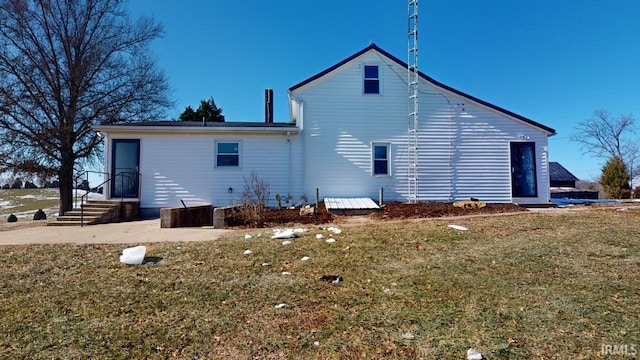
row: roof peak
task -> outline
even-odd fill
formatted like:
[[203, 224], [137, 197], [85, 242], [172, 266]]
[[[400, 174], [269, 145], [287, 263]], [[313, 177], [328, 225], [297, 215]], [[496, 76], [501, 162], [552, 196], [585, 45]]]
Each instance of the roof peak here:
[[[549, 127], [503, 108], [480, 99], [453, 88], [434, 79], [419, 70], [419, 76], [423, 79], [435, 86], [482, 105], [529, 124], [545, 131], [552, 135], [556, 134], [555, 129]], [[407, 69], [407, 64], [403, 61], [381, 48], [373, 42], [371, 44], [359, 51], [334, 65], [299, 83], [289, 88], [290, 92], [310, 83], [322, 77], [371, 50], [376, 51], [401, 66]]]

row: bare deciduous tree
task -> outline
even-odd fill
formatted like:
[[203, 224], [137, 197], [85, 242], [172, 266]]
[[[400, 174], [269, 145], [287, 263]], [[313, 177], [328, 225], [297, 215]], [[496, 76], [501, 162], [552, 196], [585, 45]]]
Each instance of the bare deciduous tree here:
[[579, 143], [584, 153], [589, 153], [601, 158], [608, 159], [615, 157], [621, 158], [625, 164], [630, 177], [639, 174], [640, 169], [637, 163], [640, 155], [640, 149], [638, 141], [634, 135], [636, 132], [636, 126], [634, 117], [630, 114], [617, 117], [612, 117], [606, 110], [596, 110], [591, 119], [581, 122], [575, 127], [576, 132], [569, 140]]
[[36, 174], [46, 177], [57, 176], [60, 184], [60, 213], [71, 209], [74, 169], [75, 163], [85, 163], [96, 157], [101, 139], [91, 129], [92, 125], [142, 121], [158, 118], [171, 103], [167, 95], [168, 84], [164, 73], [158, 69], [149, 52], [149, 43], [162, 35], [163, 27], [150, 18], [143, 17], [134, 21], [128, 17], [125, 0], [0, 0], [0, 171]]

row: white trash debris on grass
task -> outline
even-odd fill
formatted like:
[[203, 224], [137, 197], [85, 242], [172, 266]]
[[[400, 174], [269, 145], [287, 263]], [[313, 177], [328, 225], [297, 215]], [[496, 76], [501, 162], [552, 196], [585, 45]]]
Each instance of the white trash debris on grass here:
[[402, 333], [402, 338], [407, 340], [411, 340], [415, 339], [415, 335], [410, 331], [403, 334]]
[[469, 229], [465, 227], [460, 225], [450, 224], [449, 223], [448, 227], [456, 230], [463, 231], [469, 231]]
[[324, 237], [324, 235], [322, 234], [316, 234], [316, 238], [319, 239], [323, 239]]
[[285, 246], [290, 245], [292, 242], [290, 240], [286, 240], [282, 242], [282, 245]]
[[282, 272], [281, 274], [287, 276], [287, 275], [291, 275], [291, 272], [285, 271], [286, 272]]
[[247, 233], [244, 237], [246, 238], [244, 239], [251, 239], [252, 237], [252, 235], [248, 234]]
[[301, 258], [301, 261], [307, 261], [311, 259], [307, 256], [305, 256]]
[[330, 238], [325, 241], [328, 243], [333, 243], [337, 241], [333, 238]]
[[270, 264], [266, 262], [264, 262], [260, 265], [263, 267], [267, 267], [271, 265]]
[[319, 346], [320, 344], [320, 342], [318, 341], [314, 341], [313, 345], [315, 346]]
[[245, 250], [243, 254], [246, 255], [248, 255], [252, 253], [252, 251], [250, 250]]
[[146, 252], [146, 246], [135, 246], [137, 247], [126, 248], [122, 251], [122, 255], [120, 257], [120, 262], [130, 265], [141, 265], [144, 259]]
[[336, 227], [329, 227], [326, 229], [334, 234], [339, 234], [343, 231], [342, 230]]
[[285, 303], [282, 303], [278, 304], [274, 306], [276, 309], [280, 309], [285, 307], [286, 305]]
[[294, 238], [298, 237], [298, 236], [293, 229], [274, 229], [274, 234], [271, 239], [283, 239]]
[[473, 348], [469, 348], [467, 351], [467, 360], [482, 360], [483, 358], [482, 354]]
[[297, 234], [298, 233], [302, 233], [307, 232], [307, 229], [300, 228], [296, 228], [292, 230], [294, 231], [293, 232]]

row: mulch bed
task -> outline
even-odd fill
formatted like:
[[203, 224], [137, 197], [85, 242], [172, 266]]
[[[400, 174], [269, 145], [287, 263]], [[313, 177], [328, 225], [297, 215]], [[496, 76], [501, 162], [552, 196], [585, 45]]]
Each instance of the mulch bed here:
[[412, 204], [393, 202], [385, 203], [385, 208], [379, 212], [373, 213], [368, 216], [372, 218], [384, 220], [393, 219], [428, 218], [455, 216], [482, 214], [489, 214], [504, 213], [522, 211], [527, 210], [515, 204], [487, 204], [486, 207], [478, 209], [465, 209], [456, 207], [449, 203], [423, 202]]
[[[466, 209], [455, 207], [449, 203], [422, 202], [414, 204], [401, 203], [397, 202], [387, 202], [382, 210], [371, 213], [367, 217], [377, 220], [389, 220], [423, 218], [431, 218], [468, 215], [481, 214], [490, 214], [514, 212], [527, 210], [514, 204], [487, 204], [486, 207], [478, 209]], [[325, 207], [324, 203], [320, 203], [315, 215], [310, 215], [300, 216], [300, 209], [267, 209], [265, 214], [261, 220], [248, 224], [244, 224], [240, 219], [234, 218], [227, 219], [228, 227], [274, 227], [295, 224], [310, 224], [317, 225], [335, 222], [340, 216], [334, 215], [328, 212]]]

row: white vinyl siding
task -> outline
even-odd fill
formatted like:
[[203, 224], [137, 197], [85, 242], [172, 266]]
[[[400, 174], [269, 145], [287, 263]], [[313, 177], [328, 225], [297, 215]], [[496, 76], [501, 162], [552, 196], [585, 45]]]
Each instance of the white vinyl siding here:
[[[289, 195], [297, 202], [303, 194], [301, 181], [302, 177], [302, 157], [299, 137], [292, 134], [288, 142], [286, 134], [245, 134], [239, 142], [239, 136], [235, 134], [152, 133], [154, 134], [139, 134], [111, 135], [120, 138], [141, 138], [140, 160], [141, 190], [141, 208], [148, 209], [182, 206], [180, 200], [188, 204], [211, 204], [215, 207], [241, 203], [245, 178], [249, 178], [251, 172], [255, 171], [259, 178], [268, 183], [270, 188], [269, 205], [275, 207], [275, 194], [279, 194], [286, 199]], [[216, 143], [237, 143], [240, 142], [241, 167], [216, 167]]]
[[[305, 129], [302, 133], [305, 144], [305, 164], [313, 164], [305, 169], [305, 193], [312, 194], [317, 187], [323, 197], [377, 197], [380, 188], [384, 188], [386, 200], [408, 201], [407, 127], [408, 119], [406, 69], [374, 51], [370, 51], [341, 66], [325, 76], [294, 90], [292, 96], [304, 103]], [[547, 134], [534, 126], [435, 86], [421, 78], [418, 154], [419, 201], [453, 201], [475, 197], [488, 202], [545, 202], [549, 199], [547, 140]], [[537, 198], [520, 199], [512, 197], [509, 143], [523, 138], [536, 143], [536, 173], [538, 192]], [[361, 96], [362, 65], [380, 61], [379, 76], [384, 79], [384, 97]], [[391, 156], [390, 167], [391, 177], [372, 177], [371, 142], [388, 142]]]

